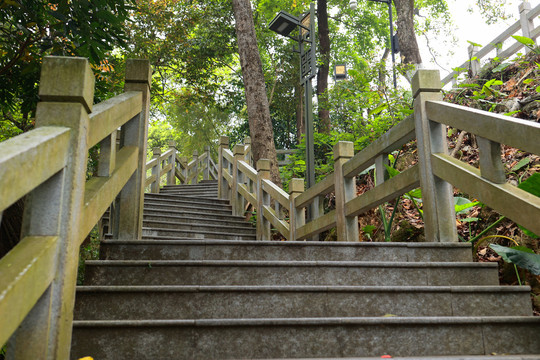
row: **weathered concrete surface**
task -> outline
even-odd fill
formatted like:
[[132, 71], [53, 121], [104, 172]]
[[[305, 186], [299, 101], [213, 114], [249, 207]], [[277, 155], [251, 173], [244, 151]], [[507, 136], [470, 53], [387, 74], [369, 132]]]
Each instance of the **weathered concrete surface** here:
[[156, 319], [218, 319], [251, 318], [369, 317], [391, 315], [404, 317], [414, 316], [532, 316], [532, 310], [528, 287], [492, 287], [478, 286], [456, 287], [423, 287], [309, 286], [125, 286], [83, 286], [77, 288], [77, 299], [75, 311], [79, 320], [133, 320]]
[[392, 354], [396, 356], [426, 356], [430, 354], [449, 355], [455, 354], [482, 355], [493, 353], [540, 353], [540, 332], [536, 331], [540, 325], [540, 318], [509, 317], [492, 319], [479, 317], [457, 318], [440, 317], [436, 318], [337, 318], [313, 319], [202, 320], [95, 322], [75, 322], [72, 359], [89, 355], [99, 359], [237, 359], [315, 357], [331, 357], [335, 358], [361, 356], [379, 357], [383, 354]]

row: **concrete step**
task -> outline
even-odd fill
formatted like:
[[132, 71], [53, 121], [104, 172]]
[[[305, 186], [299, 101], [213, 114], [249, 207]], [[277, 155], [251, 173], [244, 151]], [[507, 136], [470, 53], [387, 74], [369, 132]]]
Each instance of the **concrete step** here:
[[[193, 202], [193, 196], [184, 196], [172, 194], [149, 194], [145, 194], [145, 199], [159, 200], [178, 201], [186, 201]], [[201, 198], [200, 204], [220, 204], [229, 205], [229, 201], [224, 199], [219, 199], [215, 198], [213, 199], [205, 198]]]
[[82, 286], [77, 288], [75, 316], [78, 320], [208, 319], [239, 318], [282, 318], [347, 317], [372, 317], [389, 315], [405, 317], [412, 316], [532, 316], [532, 309], [530, 299], [530, 286], [514, 286], [411, 287], [327, 286], [272, 286], [260, 287], [223, 286], [217, 287], [203, 286]]
[[198, 212], [197, 214], [193, 214], [191, 211], [173, 210], [155, 208], [151, 207], [152, 208], [144, 208], [144, 216], [167, 218], [169, 217], [185, 219], [196, 218], [202, 221], [224, 221], [232, 223], [246, 222], [244, 217], [238, 216], [233, 216], [229, 210], [228, 213], [224, 212], [221, 214], [206, 213]]
[[71, 359], [87, 356], [102, 360], [113, 359], [247, 359], [305, 357], [310, 358], [372, 357], [387, 354], [394, 356], [434, 356], [460, 354], [466, 355], [511, 354], [540, 354], [540, 317], [395, 317], [377, 318], [310, 318], [288, 319], [239, 319], [131, 321], [74, 321]]
[[168, 196], [164, 196], [159, 198], [155, 197], [145, 197], [145, 204], [156, 204], [184, 206], [199, 206], [209, 208], [218, 208], [231, 209], [230, 204], [217, 199], [196, 199], [184, 196], [175, 198]]
[[177, 196], [187, 197], [191, 198], [210, 199], [218, 199], [218, 194], [217, 192], [199, 191], [201, 192], [189, 191], [172, 191], [168, 192], [163, 192], [162, 194], [166, 195]]
[[86, 262], [85, 285], [255, 285], [259, 286], [276, 285], [298, 285], [397, 286], [447, 286], [470, 285], [499, 285], [497, 263], [485, 263], [393, 262], [283, 261], [179, 261], [173, 260], [165, 261], [143, 260], [98, 260]]
[[237, 240], [255, 240], [256, 238], [255, 229], [244, 229], [240, 228], [237, 230], [229, 232], [220, 232], [223, 230], [217, 227], [213, 232], [210, 227], [206, 230], [201, 229], [197, 230], [168, 229], [148, 227], [143, 227], [142, 238], [148, 240], [156, 238], [161, 238], [170, 240], [193, 239], [214, 239]]
[[189, 241], [191, 240], [177, 241], [160, 240], [150, 241], [115, 241], [110, 240], [101, 242], [101, 249], [100, 253], [103, 259], [116, 260], [130, 259], [151, 260], [258, 260], [305, 261], [387, 261], [410, 262], [426, 261], [447, 262], [463, 262], [472, 261], [472, 253], [470, 244], [454, 243], [373, 243], [361, 242], [357, 243], [303, 242], [246, 241], [204, 240]]
[[236, 225], [226, 226], [221, 223], [215, 223], [212, 221], [207, 221], [204, 224], [190, 223], [182, 221], [164, 221], [144, 219], [143, 224], [144, 228], [154, 228], [153, 235], [161, 236], [184, 236], [182, 235], [176, 235], [180, 232], [190, 231], [191, 232], [197, 232], [205, 234], [221, 233], [239, 235], [255, 235], [256, 229], [248, 223], [245, 224], [248, 226], [240, 226]]
[[144, 213], [144, 221], [152, 222], [159, 221], [174, 223], [190, 224], [195, 225], [206, 225], [211, 224], [216, 227], [227, 226], [239, 227], [246, 228], [253, 228], [254, 225], [252, 223], [245, 221], [243, 217], [237, 218], [228, 217], [222, 218], [218, 216], [208, 216], [202, 219], [201, 216], [193, 216], [186, 213], [186, 215], [172, 216], [162, 212], [163, 213], [158, 214]]
[[159, 211], [165, 211], [188, 212], [193, 215], [204, 214], [231, 215], [232, 213], [231, 209], [220, 205], [219, 207], [198, 206], [195, 201], [189, 205], [177, 205], [160, 202], [149, 201], [145, 201], [144, 208], [144, 213], [148, 210]]

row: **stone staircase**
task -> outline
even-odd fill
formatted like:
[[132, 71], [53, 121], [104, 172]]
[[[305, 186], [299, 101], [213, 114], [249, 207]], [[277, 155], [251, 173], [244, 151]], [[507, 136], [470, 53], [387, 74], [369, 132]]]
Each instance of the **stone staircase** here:
[[160, 194], [145, 194], [144, 235], [141, 241], [102, 241], [101, 260], [86, 262], [85, 285], [77, 288], [72, 347], [72, 359], [91, 356], [95, 359], [193, 359], [380, 358], [384, 355], [430, 359], [540, 359], [540, 331], [540, 318], [533, 318], [528, 287], [498, 286], [497, 264], [472, 263], [470, 246], [461, 244], [421, 243], [359, 243], [267, 242], [255, 241], [255, 229], [240, 217], [232, 216], [228, 203], [216, 199], [217, 185], [211, 182], [199, 185], [165, 187]]

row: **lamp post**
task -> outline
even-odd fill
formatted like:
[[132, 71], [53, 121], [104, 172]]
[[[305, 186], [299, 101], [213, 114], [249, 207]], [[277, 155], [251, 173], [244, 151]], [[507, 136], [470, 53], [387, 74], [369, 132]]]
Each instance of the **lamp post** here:
[[[311, 2], [310, 7], [310, 11], [301, 19], [283, 11], [280, 11], [270, 24], [269, 28], [280, 35], [290, 38], [298, 42], [300, 55], [300, 79], [304, 89], [305, 98], [304, 105], [304, 116], [306, 127], [306, 186], [309, 188], [315, 185], [314, 137], [313, 110], [313, 90], [311, 81], [316, 74], [315, 37], [315, 29], [314, 25], [315, 13], [315, 4]], [[292, 37], [289, 33], [298, 28], [299, 30], [298, 38]]]
[[[395, 43], [393, 25], [392, 2], [392, 0], [367, 0], [369, 1], [385, 3], [388, 5], [389, 14], [390, 30], [390, 43], [392, 60], [393, 78], [394, 88], [397, 88], [397, 82], [395, 64], [395, 55], [397, 48]], [[356, 10], [357, 6], [357, 0], [351, 0], [349, 5], [352, 10]]]

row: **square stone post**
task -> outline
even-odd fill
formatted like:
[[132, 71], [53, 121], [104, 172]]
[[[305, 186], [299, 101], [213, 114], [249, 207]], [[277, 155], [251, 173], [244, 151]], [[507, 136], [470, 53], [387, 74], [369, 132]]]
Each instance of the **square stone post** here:
[[118, 198], [119, 208], [119, 214], [118, 229], [113, 236], [119, 239], [126, 240], [140, 239], [142, 235], [142, 227], [145, 183], [146, 179], [147, 138], [148, 130], [151, 78], [153, 74], [148, 60], [138, 60], [128, 59], [126, 66], [125, 84], [124, 91], [138, 91], [142, 93], [142, 106], [141, 113], [122, 126], [121, 131], [121, 135], [120, 148], [127, 146], [137, 146], [139, 150], [138, 153], [138, 167], [132, 176], [128, 181], [120, 193]]
[[[191, 169], [192, 175], [193, 173], [193, 179], [192, 177], [191, 184], [193, 185], [197, 184], [198, 180], [198, 172], [199, 166], [198, 168], [199, 162], [199, 155], [197, 150], [194, 150], [193, 153], [193, 159], [192, 157], [193, 162], [193, 166]], [[188, 173], [189, 175], [189, 170]]]
[[203, 179], [206, 180], [210, 180], [210, 157], [210, 146], [205, 146], [205, 150], [206, 156], [204, 168]]
[[269, 221], [264, 218], [263, 211], [263, 206], [270, 206], [271, 202], [270, 195], [266, 193], [263, 189], [262, 184], [262, 180], [270, 180], [270, 160], [266, 159], [260, 159], [257, 163], [258, 176], [257, 179], [257, 212], [256, 235], [257, 240], [271, 240], [271, 225]]
[[151, 193], [159, 193], [160, 189], [160, 183], [161, 161], [160, 162], [161, 155], [161, 148], [157, 147], [152, 148], [153, 155], [153, 159], [156, 159], [156, 162], [152, 168], [152, 176], [155, 176], [155, 180], [151, 185]]
[[480, 70], [480, 59], [477, 59], [473, 60], [476, 56], [479, 50], [477, 46], [471, 45], [468, 47], [469, 59], [470, 57], [471, 71], [472, 77], [474, 77], [479, 74]]
[[239, 216], [243, 216], [244, 210], [244, 200], [238, 191], [238, 184], [242, 183], [243, 185], [244, 180], [244, 176], [238, 169], [238, 162], [244, 159], [245, 154], [244, 152], [245, 150], [244, 145], [239, 144], [234, 146], [233, 153], [234, 155], [233, 174], [232, 194], [231, 201], [233, 209], [233, 215]]
[[189, 158], [185, 156], [181, 156], [180, 158], [180, 162], [182, 166], [181, 172], [184, 177], [184, 181], [182, 184], [188, 185], [188, 178], [187, 178], [189, 174], [187, 167], [188, 165]]
[[420, 174], [420, 184], [422, 189], [423, 199], [425, 230], [426, 240], [432, 242], [458, 242], [456, 227], [452, 185], [433, 175], [431, 161], [431, 153], [448, 153], [446, 133], [446, 126], [429, 120], [426, 113], [425, 106], [426, 101], [442, 101], [442, 96], [440, 91], [441, 85], [439, 70], [418, 70], [413, 78], [412, 85], [414, 100], [414, 111]]
[[295, 204], [295, 198], [304, 192], [304, 179], [292, 178], [289, 184], [290, 203], [289, 220], [289, 231], [290, 229], [289, 241], [296, 241], [296, 230], [301, 226], [305, 225], [305, 207], [297, 211]]
[[252, 154], [251, 141], [251, 137], [247, 136], [249, 137], [245, 137], [244, 141], [245, 149], [246, 149], [245, 154], [245, 162], [250, 165], [252, 166]]
[[351, 142], [340, 141], [334, 145], [334, 174], [336, 205], [336, 223], [337, 237], [338, 241], [358, 241], [358, 216], [351, 217], [345, 216], [345, 204], [356, 196], [356, 182], [355, 177], [346, 178], [343, 174], [343, 165], [354, 156], [354, 144]]
[[41, 100], [37, 107], [36, 118], [36, 128], [47, 126], [60, 126], [70, 128], [70, 150], [66, 157], [66, 167], [29, 194], [26, 202], [21, 237], [58, 236], [56, 266], [56, 273], [51, 284], [10, 339], [8, 345], [8, 355], [10, 359], [68, 359], [70, 351], [75, 289], [77, 277], [79, 247], [81, 242], [79, 231], [84, 220], [81, 216], [84, 203], [84, 198], [88, 152], [87, 140], [89, 124], [89, 114], [92, 110], [94, 90], [94, 77], [87, 59], [68, 57], [46, 57], [43, 61], [39, 93]]
[[172, 169], [168, 172], [167, 177], [167, 185], [175, 185], [176, 182], [175, 179], [176, 155], [176, 142], [171, 140], [170, 142], [169, 140], [169, 150], [173, 150], [168, 159], [168, 164], [172, 164]]
[[227, 181], [223, 177], [223, 170], [225, 169], [229, 171], [229, 162], [225, 159], [223, 154], [224, 150], [229, 148], [229, 138], [226, 136], [221, 136], [219, 145], [218, 154], [218, 198], [223, 199], [227, 199], [231, 200], [229, 194], [229, 185]]
[[[528, 1], [524, 1], [519, 5], [520, 21], [522, 32], [522, 36], [529, 38], [531, 38], [531, 32], [534, 28], [534, 24], [533, 19], [529, 19], [528, 15], [531, 10], [531, 5]], [[531, 51], [528, 47], [525, 47], [525, 52], [528, 53]]]

